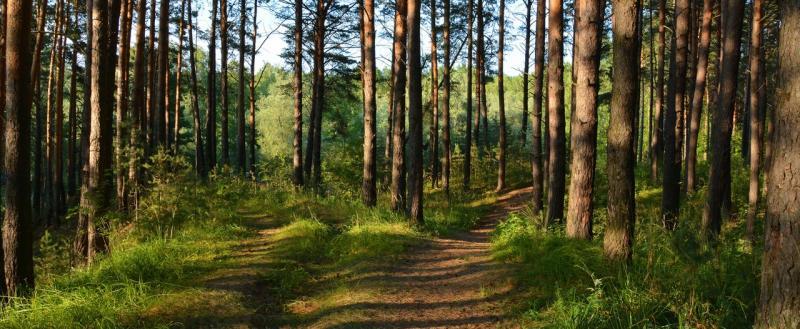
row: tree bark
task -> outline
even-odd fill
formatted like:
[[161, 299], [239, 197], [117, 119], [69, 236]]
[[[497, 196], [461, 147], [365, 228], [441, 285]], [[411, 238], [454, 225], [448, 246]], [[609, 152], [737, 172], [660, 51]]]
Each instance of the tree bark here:
[[147, 70], [146, 65], [147, 57], [145, 41], [145, 20], [147, 15], [146, 0], [137, 0], [136, 40], [135, 44], [134, 67], [133, 104], [131, 113], [129, 119], [130, 123], [128, 159], [128, 203], [134, 203], [138, 196], [138, 188], [140, 181], [140, 176], [141, 170], [139, 166], [142, 160], [141, 153], [145, 138], [144, 134], [146, 130], [147, 118], [146, 114], [147, 92]]
[[302, 70], [303, 50], [302, 30], [303, 26], [302, 7], [303, 7], [302, 0], [295, 0], [294, 43], [294, 77], [293, 81], [294, 101], [294, 125], [293, 129], [294, 133], [293, 140], [293, 182], [295, 186], [304, 186], [303, 166], [302, 162], [303, 158], [302, 141], [302, 107], [303, 97], [302, 78], [303, 74]]
[[544, 75], [545, 39], [546, 0], [537, 0], [536, 19], [535, 52], [534, 67], [534, 87], [533, 96], [534, 100], [532, 129], [533, 133], [532, 142], [532, 175], [533, 181], [532, 200], [532, 206], [534, 213], [538, 214], [543, 210], [544, 182], [544, 173], [542, 145], [542, 122]]
[[172, 146], [174, 154], [179, 154], [180, 148], [180, 136], [182, 104], [181, 100], [183, 95], [182, 90], [183, 63], [184, 57], [183, 53], [185, 30], [186, 0], [181, 0], [181, 13], [180, 19], [178, 22], [178, 50], [176, 58], [176, 70], [175, 77], [176, 81], [175, 92], [174, 117], [172, 131]]
[[450, 0], [443, 0], [444, 14], [443, 46], [444, 50], [443, 86], [442, 99], [443, 106], [442, 111], [442, 123], [443, 125], [442, 138], [444, 162], [443, 169], [443, 186], [445, 193], [449, 195], [450, 187], [450, 181], [452, 158], [450, 105], [451, 83], [451, 69], [449, 64], [451, 60], [451, 13], [451, 5]]
[[189, 35], [190, 76], [191, 82], [191, 94], [193, 125], [194, 131], [193, 135], [195, 146], [195, 169], [199, 177], [203, 179], [207, 178], [208, 173], [208, 169], [206, 165], [206, 160], [202, 135], [202, 129], [200, 119], [196, 65], [196, 61], [194, 37], [194, 32], [195, 28], [193, 21], [192, 0], [188, 0], [188, 5], [189, 17], [188, 15]]
[[160, 5], [158, 36], [158, 50], [157, 63], [156, 90], [155, 95], [157, 104], [154, 116], [154, 135], [156, 140], [154, 145], [159, 146], [165, 146], [167, 143], [167, 131], [166, 118], [168, 113], [167, 104], [169, 85], [169, 67], [168, 63], [169, 59], [169, 0], [161, 0]]
[[549, 114], [548, 127], [549, 142], [548, 169], [548, 194], [547, 199], [548, 207], [546, 219], [547, 224], [563, 219], [564, 196], [565, 190], [565, 167], [566, 163], [565, 134], [564, 92], [563, 69], [563, 0], [549, 0], [550, 5], [549, 9], [548, 74], [548, 110]]
[[690, 128], [687, 142], [686, 189], [688, 193], [694, 193], [697, 187], [696, 178], [697, 148], [704, 97], [704, 93], [706, 85], [709, 49], [711, 38], [711, 24], [713, 13], [713, 0], [704, 0], [702, 22], [700, 32], [700, 40], [697, 51], [698, 55], [694, 88], [691, 106]]
[[614, 61], [611, 114], [608, 132], [607, 166], [608, 188], [608, 203], [607, 207], [608, 221], [604, 238], [604, 252], [607, 258], [618, 261], [631, 262], [636, 217], [635, 184], [635, 157], [633, 140], [635, 132], [635, 117], [638, 105], [638, 96], [640, 92], [638, 82], [640, 77], [639, 64], [640, 39], [638, 34], [639, 4], [638, 0], [613, 0], [612, 7], [614, 20], [612, 24]]
[[749, 124], [750, 130], [749, 149], [750, 147], [748, 205], [746, 225], [747, 229], [747, 236], [750, 241], [754, 241], [754, 234], [760, 190], [760, 182], [761, 148], [763, 131], [763, 112], [761, 106], [764, 93], [762, 52], [762, 36], [763, 0], [754, 0], [752, 10], [752, 22], [750, 52], [749, 96], [750, 106]]
[[[473, 72], [473, 23], [474, 7], [473, 0], [467, 0], [467, 7], [467, 69], [466, 76], [467, 80], [466, 93], [466, 125], [464, 149], [463, 185], [463, 190], [469, 190], [470, 186], [471, 174], [472, 150], [473, 140], [472, 132], [473, 100]], [[477, 136], [474, 137], [477, 141]]]
[[218, 0], [211, 0], [212, 4], [211, 21], [212, 21], [209, 39], [208, 64], [207, 97], [206, 130], [206, 142], [207, 150], [205, 154], [207, 158], [206, 163], [210, 171], [217, 167], [217, 144], [216, 135], [217, 125], [216, 98], [217, 94], [216, 85], [216, 35]]
[[663, 226], [670, 230], [675, 228], [679, 216], [680, 198], [682, 134], [683, 134], [682, 122], [684, 106], [685, 82], [687, 69], [688, 25], [689, 17], [688, 13], [689, 7], [689, 0], [677, 0], [674, 11], [675, 20], [674, 25], [675, 36], [673, 40], [674, 50], [672, 55], [667, 107], [664, 116], [663, 137], [664, 147], [664, 155], [662, 209]]
[[800, 186], [797, 181], [800, 170], [800, 117], [798, 111], [800, 107], [800, 71], [800, 49], [795, 45], [800, 35], [800, 1], [780, 1], [781, 23], [778, 56], [779, 91], [777, 99], [778, 103], [774, 111], [775, 119], [773, 123], [774, 134], [770, 140], [775, 156], [768, 162], [767, 177], [768, 190], [766, 208], [765, 243], [762, 264], [760, 299], [756, 316], [755, 328], [797, 328], [800, 324], [800, 275], [796, 267], [800, 262], [800, 250], [798, 246], [800, 239], [800, 210], [797, 206], [797, 200], [800, 195]]
[[[238, 75], [239, 84], [238, 89], [237, 124], [237, 164], [241, 173], [244, 174], [246, 169], [247, 155], [245, 141], [245, 86], [246, 82], [245, 77], [245, 59], [246, 47], [245, 36], [247, 9], [245, 0], [240, 0], [240, 15], [239, 38], [239, 52]], [[253, 4], [258, 5], [257, 2]]]
[[[576, 16], [576, 49], [574, 65], [575, 79], [576, 83], [574, 92], [576, 99], [575, 107], [571, 121], [571, 150], [569, 204], [567, 219], [567, 233], [569, 237], [588, 240], [592, 239], [594, 178], [596, 158], [598, 90], [599, 86], [599, 66], [600, 58], [602, 25], [604, 9], [604, 1], [600, 0], [577, 1]], [[634, 94], [634, 102], [638, 102], [638, 94]], [[632, 82], [638, 84], [638, 79]], [[637, 19], [633, 19], [634, 25]]]
[[71, 204], [75, 197], [77, 182], [78, 167], [77, 150], [77, 131], [78, 127], [77, 108], [77, 78], [79, 69], [78, 62], [78, 47], [76, 47], [80, 34], [77, 27], [79, 21], [78, 18], [79, 8], [76, 3], [73, 9], [74, 18], [74, 22], [71, 28], [71, 32], [73, 40], [73, 46], [71, 56], [70, 93], [70, 98], [68, 112], [69, 125], [67, 147], [67, 197]]
[[483, 0], [478, 0], [476, 9], [477, 25], [476, 54], [475, 82], [476, 104], [475, 128], [474, 135], [476, 145], [478, 149], [478, 156], [482, 159], [485, 153], [485, 149], [488, 144], [487, 134], [484, 131], [481, 137], [481, 123], [486, 120], [483, 117], [487, 114], [483, 110], [483, 105], [485, 102], [485, 92], [483, 91], [485, 84], [484, 66], [485, 64], [485, 39], [484, 28], [485, 30], [484, 17], [485, 14]]
[[33, 90], [33, 100], [35, 108], [36, 124], [34, 153], [33, 194], [32, 200], [33, 204], [33, 218], [37, 220], [40, 216], [42, 187], [43, 187], [42, 173], [43, 165], [43, 150], [44, 120], [45, 114], [41, 102], [41, 84], [40, 80], [41, 66], [41, 55], [43, 46], [45, 22], [47, 15], [47, 1], [43, 0], [39, 0], [37, 11], [36, 39], [33, 54], [33, 61], [31, 71], [31, 75]]
[[223, 167], [231, 164], [229, 149], [229, 126], [228, 122], [229, 114], [228, 68], [229, 41], [228, 38], [228, 0], [220, 0], [220, 77], [220, 103], [221, 108], [220, 117], [220, 132], [221, 156], [220, 160]]
[[663, 117], [664, 99], [664, 92], [666, 33], [666, 0], [659, 0], [658, 19], [659, 23], [658, 32], [657, 75], [656, 90], [657, 97], [653, 116], [654, 128], [652, 132], [650, 167], [650, 180], [655, 183], [658, 179], [659, 165], [662, 162], [664, 150], [662, 140], [664, 125]]
[[[431, 96], [430, 100], [432, 109], [431, 113], [432, 117], [430, 129], [430, 138], [429, 142], [431, 147], [431, 184], [432, 188], [438, 187], [439, 173], [439, 127], [439, 68], [438, 64], [437, 43], [436, 10], [437, 12], [436, 0], [431, 0], [431, 91]], [[449, 63], [445, 62], [446, 67]]]
[[413, 223], [420, 226], [423, 224], [423, 151], [422, 82], [421, 84], [422, 74], [420, 43], [420, 0], [408, 0], [408, 11], [407, 18], [408, 40], [407, 44], [408, 58], [408, 75], [409, 85], [408, 89], [409, 97], [409, 155], [408, 188], [409, 214]]
[[407, 1], [399, 0], [396, 4], [394, 32], [394, 61], [392, 69], [394, 78], [393, 84], [393, 106], [394, 110], [393, 121], [393, 145], [391, 195], [391, 206], [393, 210], [398, 212], [406, 208], [406, 195], [405, 142], [406, 110], [405, 106], [407, 73], [406, 68], [406, 61], [407, 55], [406, 50], [407, 32], [406, 25], [407, 9]]
[[713, 119], [712, 143], [711, 160], [709, 171], [709, 184], [702, 224], [703, 232], [708, 240], [714, 241], [720, 232], [723, 214], [724, 199], [730, 197], [730, 187], [731, 175], [730, 171], [731, 151], [731, 135], [733, 127], [733, 112], [738, 80], [738, 73], [740, 54], [740, 38], [742, 29], [741, 22], [743, 18], [744, 6], [744, 0], [724, 0], [723, 11], [728, 16], [723, 19], [724, 29], [722, 43], [722, 64], [720, 70], [719, 100]]
[[375, 51], [375, 32], [374, 19], [375, 17], [374, 0], [364, 0], [361, 25], [364, 41], [362, 48], [363, 56], [363, 63], [362, 82], [364, 98], [363, 103], [364, 119], [363, 170], [362, 196], [364, 204], [370, 207], [374, 207], [377, 202], [376, 180], [377, 168], [376, 156], [377, 150], [376, 132], [377, 128], [376, 113], [377, 109], [376, 98], [376, 74]]
[[498, 64], [498, 75], [497, 79], [498, 91], [499, 138], [498, 167], [498, 174], [496, 191], [499, 192], [505, 189], [506, 182], [506, 155], [507, 143], [506, 139], [507, 135], [506, 128], [505, 102], [503, 70], [504, 39], [505, 37], [505, 0], [500, 0], [499, 9], [498, 33], [499, 37], [497, 58]]
[[14, 296], [20, 295], [27, 291], [32, 291], [34, 287], [34, 276], [32, 211], [29, 197], [31, 189], [29, 172], [30, 168], [30, 128], [32, 96], [30, 91], [32, 57], [30, 44], [32, 15], [32, 1], [20, 0], [8, 0], [6, 10], [6, 17], [14, 18], [6, 21], [6, 50], [5, 59], [6, 63], [5, 106], [6, 111], [4, 136], [5, 144], [4, 172], [7, 177], [4, 198], [5, 209], [2, 234], [3, 256], [6, 288], [3, 295]]
[[123, 21], [119, 43], [119, 54], [117, 68], [119, 79], [116, 92], [116, 117], [115, 145], [116, 191], [117, 205], [120, 209], [124, 209], [128, 204], [127, 200], [128, 192], [126, 177], [124, 169], [127, 165], [124, 161], [126, 149], [126, 133], [128, 122], [128, 101], [129, 71], [128, 69], [130, 56], [129, 52], [130, 46], [130, 34], [132, 15], [132, 0], [121, 0], [121, 4]]
[[[255, 81], [255, 64], [257, 48], [256, 50], [256, 42], [258, 30], [258, 23], [257, 19], [258, 3], [254, 3], [253, 8], [253, 24], [251, 38], [252, 48], [250, 66], [250, 75], [249, 88], [250, 96], [249, 100], [250, 110], [250, 116], [249, 120], [250, 126], [250, 160], [249, 165], [250, 175], [255, 179], [257, 174], [256, 169], [257, 153], [257, 133], [255, 119], [256, 106]], [[301, 175], [302, 177], [302, 171], [300, 171]], [[298, 145], [302, 145], [299, 142]]]

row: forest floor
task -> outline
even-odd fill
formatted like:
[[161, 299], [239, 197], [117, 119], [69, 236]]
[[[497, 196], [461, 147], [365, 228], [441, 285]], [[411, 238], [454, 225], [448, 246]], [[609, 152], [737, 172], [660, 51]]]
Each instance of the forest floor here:
[[277, 296], [267, 273], [270, 267], [283, 266], [276, 256], [286, 238], [278, 234], [281, 227], [270, 218], [254, 218], [259, 234], [243, 242], [230, 257], [232, 265], [218, 270], [203, 279], [206, 288], [193, 297], [199, 299], [193, 308], [203, 300], [201, 310], [170, 310], [189, 317], [172, 319], [188, 327], [209, 325], [214, 327], [243, 328], [251, 327], [358, 328], [483, 328], [512, 326], [504, 316], [504, 304], [513, 298], [511, 276], [505, 268], [492, 260], [490, 237], [497, 223], [503, 220], [511, 213], [523, 209], [530, 196], [530, 189], [526, 188], [504, 192], [481, 218], [473, 229], [465, 232], [457, 232], [441, 237], [423, 237], [391, 260], [356, 265], [358, 269], [314, 270], [318, 274], [308, 285], [301, 297], [284, 300]]

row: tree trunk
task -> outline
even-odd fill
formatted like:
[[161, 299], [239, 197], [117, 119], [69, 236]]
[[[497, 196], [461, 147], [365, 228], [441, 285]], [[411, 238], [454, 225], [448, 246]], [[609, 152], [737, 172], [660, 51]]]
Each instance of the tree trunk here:
[[[593, 205], [594, 179], [596, 159], [598, 89], [599, 85], [599, 67], [601, 47], [601, 38], [604, 7], [604, 1], [578, 1], [576, 11], [576, 49], [574, 65], [575, 79], [576, 83], [574, 92], [576, 99], [574, 112], [571, 118], [571, 149], [569, 203], [567, 218], [567, 233], [568, 237], [590, 240], [593, 235], [592, 229], [594, 204]], [[634, 94], [634, 102], [638, 102], [638, 94]], [[638, 85], [638, 80], [631, 81]], [[637, 23], [634, 17], [633, 24]]]
[[55, 219], [54, 206], [55, 197], [54, 192], [55, 142], [55, 111], [55, 101], [53, 95], [53, 89], [58, 86], [57, 75], [61, 32], [63, 25], [63, 1], [60, 0], [56, 2], [55, 18], [52, 41], [52, 45], [50, 51], [47, 88], [45, 95], [46, 99], [45, 126], [44, 180], [44, 185], [42, 189], [43, 195], [41, 210], [45, 225], [51, 225]]
[[[466, 124], [464, 150], [463, 185], [463, 190], [469, 190], [470, 186], [473, 138], [472, 120], [473, 112], [473, 91], [472, 87], [473, 83], [473, 77], [472, 73], [473, 69], [473, 23], [474, 7], [473, 0], [467, 0], [467, 7], [467, 69], [466, 76], [467, 80], [466, 93]], [[474, 137], [477, 141], [477, 136]]]
[[364, 0], [361, 25], [364, 41], [362, 48], [363, 55], [363, 63], [362, 82], [364, 98], [363, 103], [364, 118], [363, 173], [362, 195], [364, 204], [370, 207], [376, 206], [377, 200], [376, 181], [377, 167], [376, 156], [377, 150], [376, 129], [377, 131], [376, 110], [376, 74], [375, 51], [375, 30], [374, 21], [375, 15], [374, 0]]
[[407, 50], [408, 54], [408, 75], [409, 85], [408, 89], [409, 97], [409, 155], [408, 188], [409, 214], [413, 223], [420, 226], [423, 224], [423, 143], [422, 90], [422, 73], [420, 43], [420, 0], [408, 0], [407, 28], [408, 32]]
[[549, 0], [550, 6], [549, 16], [548, 67], [548, 112], [549, 117], [548, 124], [549, 145], [548, 176], [548, 194], [547, 199], [548, 207], [546, 219], [547, 224], [563, 219], [564, 196], [565, 190], [565, 169], [566, 163], [565, 132], [564, 92], [563, 69], [563, 0]]
[[697, 187], [696, 178], [697, 148], [703, 105], [704, 95], [706, 84], [709, 49], [711, 38], [711, 22], [713, 14], [713, 0], [704, 0], [703, 9], [703, 14], [700, 35], [700, 40], [697, 51], [698, 55], [694, 87], [694, 91], [691, 106], [692, 106], [690, 122], [690, 127], [687, 144], [686, 189], [688, 193], [694, 193]]
[[44, 132], [44, 121], [45, 114], [41, 102], [41, 85], [40, 81], [41, 65], [41, 55], [43, 46], [45, 22], [47, 14], [47, 0], [39, 0], [37, 8], [37, 15], [36, 38], [33, 55], [33, 61], [31, 71], [31, 75], [33, 90], [33, 100], [36, 111], [36, 125], [34, 155], [33, 190], [33, 217], [36, 221], [40, 216], [41, 202], [41, 198], [43, 183], [42, 179], [43, 175], [42, 171], [43, 167], [43, 146], [42, 144]]
[[168, 63], [169, 59], [169, 0], [161, 0], [160, 5], [158, 36], [158, 52], [157, 63], [156, 90], [155, 95], [157, 104], [154, 116], [154, 131], [155, 141], [154, 145], [159, 146], [165, 146], [167, 143], [166, 118], [168, 113], [167, 104], [169, 85], [169, 67]]
[[70, 24], [69, 20], [70, 16], [65, 3], [62, 12], [62, 35], [59, 42], [58, 59], [56, 94], [55, 136], [54, 154], [53, 207], [54, 218], [58, 226], [60, 223], [59, 219], [66, 209], [63, 173], [64, 167], [63, 147], [64, 135], [63, 131], [64, 123], [64, 98], [66, 47], [66, 29]]
[[130, 123], [129, 147], [128, 154], [128, 181], [127, 185], [128, 201], [133, 206], [138, 196], [138, 188], [140, 181], [140, 176], [141, 170], [139, 167], [142, 160], [141, 153], [146, 146], [142, 144], [145, 138], [144, 133], [146, 129], [147, 118], [146, 114], [147, 90], [147, 68], [145, 67], [147, 58], [145, 42], [145, 20], [147, 15], [146, 1], [140, 0], [137, 3], [136, 39], [135, 44], [134, 67], [133, 104], [129, 119]]
[[663, 111], [664, 107], [664, 92], [666, 33], [666, 0], [659, 0], [658, 19], [659, 23], [658, 32], [657, 74], [656, 91], [657, 97], [653, 116], [654, 128], [651, 132], [652, 136], [651, 147], [650, 180], [654, 183], [658, 180], [659, 164], [662, 162], [664, 150], [662, 140], [664, 125]]
[[537, 0], [536, 19], [535, 52], [534, 65], [534, 87], [533, 96], [534, 100], [532, 129], [533, 133], [532, 142], [532, 151], [533, 155], [532, 164], [532, 175], [533, 181], [532, 200], [533, 198], [532, 206], [534, 213], [539, 214], [543, 209], [544, 183], [544, 173], [542, 145], [542, 122], [544, 75], [545, 39], [546, 0]]
[[474, 134], [475, 142], [478, 149], [478, 155], [481, 160], [484, 156], [485, 147], [488, 145], [487, 134], [483, 132], [483, 137], [481, 140], [481, 118], [485, 115], [482, 104], [484, 104], [485, 93], [483, 91], [483, 85], [485, 84], [484, 67], [485, 56], [484, 17], [485, 14], [484, 9], [483, 0], [478, 0], [476, 9], [477, 25], [476, 52], [475, 85], [476, 103], [475, 129]]
[[32, 16], [32, 1], [18, 0], [8, 0], [5, 16], [15, 18], [5, 22], [6, 28], [6, 64], [5, 107], [6, 111], [4, 136], [5, 144], [4, 172], [7, 178], [4, 199], [5, 208], [2, 234], [3, 256], [6, 288], [3, 295], [16, 296], [34, 289], [34, 276], [32, 211], [29, 197], [31, 189], [29, 173], [30, 167], [30, 128], [32, 96], [30, 92], [32, 58], [30, 40]]
[[755, 220], [757, 215], [760, 186], [759, 178], [761, 161], [761, 151], [763, 120], [763, 111], [760, 110], [762, 102], [764, 86], [763, 81], [763, 63], [761, 59], [762, 35], [763, 0], [754, 0], [752, 10], [752, 28], [751, 32], [749, 89], [750, 113], [749, 119], [750, 135], [749, 146], [750, 150], [749, 183], [747, 221], [747, 236], [750, 241], [754, 241]]
[[193, 24], [192, 0], [188, 0], [188, 4], [189, 46], [190, 58], [189, 62], [190, 66], [191, 91], [193, 126], [194, 133], [193, 135], [195, 146], [195, 169], [198, 175], [203, 179], [207, 178], [208, 170], [206, 163], [200, 118], [198, 95], [198, 88], [196, 66], [196, 61], [194, 37], [195, 26]]
[[391, 195], [391, 206], [393, 210], [398, 212], [406, 208], [406, 197], [405, 140], [406, 110], [405, 106], [407, 73], [406, 68], [406, 61], [407, 55], [406, 50], [407, 32], [406, 28], [407, 6], [407, 1], [400, 0], [396, 2], [394, 33], [394, 60], [392, 69], [394, 78], [393, 84], [393, 106], [394, 110], [393, 121], [393, 145]]
[[724, 29], [722, 43], [722, 64], [720, 70], [720, 81], [718, 106], [714, 115], [712, 138], [711, 163], [709, 167], [709, 185], [702, 223], [703, 231], [707, 239], [714, 241], [720, 232], [723, 213], [724, 199], [730, 197], [730, 187], [731, 175], [730, 171], [731, 151], [731, 136], [733, 125], [732, 119], [738, 81], [740, 50], [741, 22], [743, 18], [744, 0], [724, 0], [723, 11], [727, 15], [723, 20]]
[[688, 13], [689, 7], [689, 0], [677, 0], [674, 11], [675, 19], [674, 26], [675, 36], [673, 40], [674, 50], [672, 55], [668, 96], [668, 102], [664, 116], [663, 136], [664, 140], [664, 162], [662, 208], [662, 218], [664, 227], [670, 230], [675, 228], [679, 216], [681, 171], [681, 138], [683, 133], [682, 124], [683, 111], [684, 107], [685, 82], [687, 67], [688, 25], [689, 17]]
[[217, 124], [216, 111], [217, 104], [216, 99], [217, 94], [216, 85], [216, 28], [218, 0], [211, 0], [212, 4], [212, 21], [209, 39], [208, 64], [207, 96], [206, 131], [206, 142], [207, 150], [205, 154], [207, 158], [206, 163], [210, 171], [216, 168], [217, 150], [216, 129]]
[[90, 105], [91, 109], [90, 122], [88, 174], [86, 193], [82, 196], [86, 201], [86, 207], [88, 234], [88, 247], [87, 260], [90, 264], [96, 258], [96, 254], [107, 250], [106, 225], [101, 222], [111, 208], [113, 201], [113, 181], [109, 179], [112, 173], [113, 138], [112, 131], [114, 80], [114, 51], [116, 44], [112, 31], [113, 21], [119, 17], [119, 5], [105, 0], [93, 0], [93, 21], [92, 37], [94, 44], [92, 48], [91, 92]]
[[506, 155], [507, 143], [506, 138], [507, 136], [506, 127], [505, 102], [503, 70], [503, 56], [504, 52], [505, 24], [505, 0], [500, 0], [499, 9], [498, 31], [499, 37], [497, 58], [498, 64], [498, 75], [497, 79], [498, 91], [499, 138], [498, 169], [498, 174], [496, 190], [498, 192], [505, 189], [506, 171]]
[[119, 54], [117, 68], [119, 79], [117, 86], [116, 115], [115, 147], [116, 189], [117, 206], [121, 209], [125, 209], [128, 204], [127, 200], [128, 190], [126, 179], [126, 175], [123, 174], [126, 163], [124, 163], [127, 138], [125, 133], [128, 123], [128, 101], [129, 97], [128, 92], [129, 80], [128, 73], [130, 41], [130, 32], [132, 16], [132, 0], [121, 0], [123, 24], [119, 41]]
[[174, 154], [179, 154], [180, 148], [180, 123], [181, 119], [182, 105], [181, 101], [183, 95], [182, 90], [183, 58], [184, 60], [183, 49], [183, 45], [185, 32], [186, 0], [181, 0], [181, 13], [180, 19], [178, 22], [178, 52], [176, 58], [176, 70], [175, 77], [176, 81], [175, 92], [175, 102], [174, 106], [175, 110], [172, 131], [172, 146]]
[[302, 103], [303, 99], [302, 76], [303, 43], [302, 38], [303, 19], [302, 14], [302, 0], [295, 0], [294, 43], [294, 78], [293, 82], [294, 98], [294, 125], [293, 129], [294, 133], [293, 142], [293, 182], [295, 186], [304, 186], [303, 166], [302, 161], [303, 157], [302, 148]]
[[89, 240], [88, 235], [88, 214], [86, 210], [89, 206], [89, 200], [85, 197], [88, 193], [89, 165], [89, 143], [91, 112], [91, 96], [92, 92], [91, 83], [92, 66], [93, 32], [93, 0], [86, 0], [86, 38], [87, 46], [84, 51], [85, 70], [84, 85], [84, 104], [81, 116], [81, 170], [81, 182], [79, 206], [81, 210], [78, 214], [78, 221], [76, 229], [75, 238], [73, 242], [73, 263], [76, 265], [83, 264], [88, 258], [89, 248], [88, 244]]
[[78, 22], [78, 14], [80, 11], [76, 4], [74, 8], [74, 22], [70, 29], [73, 36], [73, 45], [71, 57], [70, 96], [68, 115], [69, 126], [67, 148], [67, 197], [71, 204], [75, 197], [77, 182], [77, 170], [78, 166], [77, 155], [77, 131], [78, 127], [77, 108], [77, 78], [79, 69], [78, 62], [78, 47], [75, 46], [79, 40], [80, 33], [77, 28]]
[[443, 91], [442, 96], [443, 100], [442, 117], [443, 123], [442, 139], [444, 160], [443, 173], [443, 185], [445, 193], [449, 195], [450, 187], [450, 181], [452, 158], [450, 105], [451, 83], [451, 69], [449, 64], [451, 60], [451, 38], [450, 31], [451, 27], [450, 22], [451, 16], [450, 12], [451, 8], [450, 0], [443, 0], [444, 12], [444, 28], [443, 33], [444, 51], [443, 86]]
[[[431, 147], [431, 184], [432, 188], [438, 187], [439, 173], [439, 152], [438, 148], [439, 138], [439, 87], [437, 43], [436, 18], [436, 0], [431, 0], [431, 90], [431, 95], [432, 117], [430, 129], [430, 138], [429, 142]], [[446, 67], [449, 63], [445, 62]]]
[[[256, 162], [257, 156], [256, 152], [257, 148], [257, 133], [255, 119], [256, 106], [255, 81], [255, 64], [257, 48], [256, 43], [258, 28], [257, 14], [258, 6], [256, 2], [253, 6], [253, 27], [251, 37], [251, 41], [253, 49], [251, 53], [249, 90], [250, 94], [249, 102], [250, 108], [250, 116], [249, 120], [250, 126], [250, 161], [249, 166], [250, 174], [255, 180], [257, 176], [256, 168]], [[301, 145], [299, 142], [297, 146]], [[300, 171], [301, 175], [302, 177], [302, 171]]]
[[768, 164], [767, 175], [768, 191], [766, 209], [765, 243], [762, 264], [760, 299], [756, 317], [755, 328], [796, 328], [800, 326], [800, 274], [797, 270], [797, 266], [800, 262], [800, 250], [797, 245], [800, 240], [800, 210], [797, 206], [797, 200], [800, 195], [800, 186], [797, 181], [800, 171], [800, 117], [798, 110], [800, 106], [800, 79], [798, 75], [800, 64], [800, 49], [795, 45], [800, 35], [800, 1], [780, 1], [781, 23], [778, 56], [779, 91], [778, 104], [774, 110], [775, 120], [773, 124], [774, 134], [770, 140], [775, 155]]
[[315, 188], [319, 188], [322, 181], [321, 164], [321, 155], [322, 113], [325, 107], [325, 46], [326, 20], [328, 11], [334, 0], [318, 0], [316, 16], [314, 28], [314, 45], [312, 95], [312, 110], [311, 127], [309, 130], [309, 144], [307, 148], [306, 170], [312, 184]]
[[228, 5], [228, 0], [220, 0], [220, 81], [221, 108], [220, 119], [220, 125], [221, 163], [223, 167], [231, 164], [229, 150], [229, 126], [228, 122], [229, 116], [228, 68], [229, 41], [228, 38], [228, 15], [227, 11]]
[[154, 152], [156, 144], [156, 139], [154, 136], [155, 111], [157, 106], [156, 101], [156, 59], [157, 55], [155, 45], [156, 15], [157, 9], [156, 4], [156, 0], [150, 0], [150, 7], [149, 31], [148, 40], [148, 81], [146, 85], [147, 91], [146, 125], [144, 123], [146, 139], [145, 158], [149, 157]]
[[[246, 82], [245, 77], [245, 55], [246, 51], [245, 32], [246, 20], [247, 12], [245, 0], [240, 0], [240, 15], [239, 38], [239, 52], [238, 75], [239, 84], [238, 89], [237, 126], [237, 164], [241, 173], [245, 174], [247, 153], [245, 147], [245, 86]], [[258, 4], [255, 2], [254, 6]]]
[[639, 61], [640, 41], [638, 33], [639, 5], [638, 0], [613, 0], [612, 7], [614, 20], [612, 24], [614, 57], [613, 83], [611, 113], [608, 131], [607, 168], [608, 186], [608, 221], [604, 238], [604, 253], [609, 259], [631, 263], [636, 215], [635, 186], [635, 157], [633, 140], [635, 132], [635, 118], [638, 102]]

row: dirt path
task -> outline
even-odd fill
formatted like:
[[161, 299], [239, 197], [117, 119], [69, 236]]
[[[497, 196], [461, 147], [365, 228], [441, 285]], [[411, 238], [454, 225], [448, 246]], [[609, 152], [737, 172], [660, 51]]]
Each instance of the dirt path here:
[[509, 192], [499, 197], [494, 209], [482, 219], [474, 230], [446, 238], [434, 238], [411, 250], [397, 263], [383, 273], [374, 273], [371, 277], [363, 278], [361, 284], [374, 284], [380, 288], [378, 293], [362, 301], [351, 302], [346, 311], [359, 315], [355, 318], [342, 321], [322, 321], [309, 326], [323, 328], [480, 328], [513, 327], [502, 318], [502, 303], [510, 296], [511, 284], [502, 273], [502, 267], [492, 261], [490, 250], [490, 236], [497, 223], [510, 213], [523, 209], [530, 195], [530, 189], [521, 189]]

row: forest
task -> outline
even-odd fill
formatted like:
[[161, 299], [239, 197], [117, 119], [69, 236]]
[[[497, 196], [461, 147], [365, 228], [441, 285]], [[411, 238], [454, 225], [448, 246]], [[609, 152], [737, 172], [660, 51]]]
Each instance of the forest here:
[[0, 212], [0, 328], [800, 328], [800, 85], [800, 0], [0, 0]]

